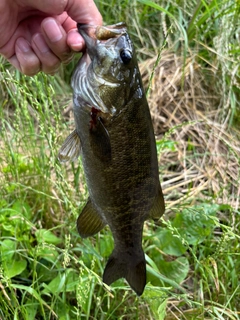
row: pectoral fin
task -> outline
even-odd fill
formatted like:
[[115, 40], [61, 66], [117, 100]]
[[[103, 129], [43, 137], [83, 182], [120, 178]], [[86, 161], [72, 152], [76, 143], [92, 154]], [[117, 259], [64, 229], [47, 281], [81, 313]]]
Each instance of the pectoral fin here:
[[96, 209], [93, 205], [90, 198], [80, 214], [77, 220], [77, 228], [79, 233], [81, 237], [85, 238], [86, 237], [92, 236], [100, 231], [106, 224], [103, 220], [100, 215]]
[[150, 216], [153, 220], [157, 220], [164, 214], [165, 208], [165, 204], [162, 191], [161, 188], [160, 184], [159, 187], [156, 197], [155, 197], [153, 205], [150, 212]]
[[70, 160], [72, 161], [76, 160], [79, 156], [81, 151], [81, 146], [80, 139], [77, 133], [76, 128], [65, 140], [62, 146], [59, 151], [58, 156], [59, 161], [62, 162], [66, 162]]
[[92, 129], [90, 129], [90, 142], [94, 152], [96, 156], [100, 158], [102, 161], [106, 161], [111, 160], [111, 145], [110, 141], [109, 134], [102, 121], [101, 117], [98, 117], [96, 123]]

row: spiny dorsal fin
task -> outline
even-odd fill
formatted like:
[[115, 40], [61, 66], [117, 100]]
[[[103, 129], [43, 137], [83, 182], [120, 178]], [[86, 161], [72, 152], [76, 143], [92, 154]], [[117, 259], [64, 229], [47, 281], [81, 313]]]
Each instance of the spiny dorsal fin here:
[[76, 128], [65, 140], [62, 146], [59, 151], [58, 158], [60, 162], [66, 162], [70, 160], [72, 161], [76, 160], [79, 156], [81, 151], [81, 146], [80, 139], [77, 133]]
[[85, 238], [86, 237], [92, 236], [100, 231], [106, 224], [103, 220], [100, 215], [96, 209], [92, 204], [91, 200], [89, 199], [79, 216], [77, 220], [77, 228], [79, 233], [81, 237]]
[[153, 220], [157, 220], [164, 214], [165, 208], [165, 204], [162, 191], [161, 188], [160, 184], [159, 186], [159, 189], [156, 196], [154, 200], [154, 202], [149, 215]]

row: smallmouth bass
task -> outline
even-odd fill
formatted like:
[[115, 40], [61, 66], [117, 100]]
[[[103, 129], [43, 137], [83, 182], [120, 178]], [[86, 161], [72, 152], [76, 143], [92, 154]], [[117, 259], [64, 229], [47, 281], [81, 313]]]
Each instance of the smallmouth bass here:
[[156, 220], [161, 217], [165, 209], [164, 200], [159, 179], [156, 145], [150, 113], [143, 86], [133, 45], [127, 32], [127, 27], [123, 22], [118, 24], [104, 27], [78, 24], [78, 29], [86, 44], [86, 51], [81, 58], [73, 74], [71, 83], [73, 90], [74, 114], [76, 128], [65, 141], [59, 153], [59, 160], [63, 162], [77, 158], [81, 153], [84, 171], [89, 192], [89, 198], [77, 220], [77, 229], [82, 237], [92, 236], [101, 230], [105, 225], [109, 225], [114, 239], [114, 249], [106, 265], [103, 276], [103, 281], [109, 285], [120, 278], [125, 278], [131, 287], [138, 295], [142, 295], [146, 282], [146, 263], [142, 246], [142, 234], [144, 221], [149, 218]]

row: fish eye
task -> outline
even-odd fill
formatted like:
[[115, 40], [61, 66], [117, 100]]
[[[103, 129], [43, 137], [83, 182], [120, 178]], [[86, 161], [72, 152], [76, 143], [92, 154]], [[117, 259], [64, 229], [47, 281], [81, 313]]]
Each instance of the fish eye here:
[[129, 50], [123, 49], [122, 51], [121, 49], [120, 56], [124, 64], [128, 64], [131, 60], [132, 58], [132, 54]]

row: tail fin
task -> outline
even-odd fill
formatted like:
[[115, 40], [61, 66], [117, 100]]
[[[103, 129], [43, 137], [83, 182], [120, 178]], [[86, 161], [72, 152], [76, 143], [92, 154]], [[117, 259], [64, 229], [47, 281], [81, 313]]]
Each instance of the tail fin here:
[[108, 261], [104, 271], [103, 278], [103, 282], [109, 285], [120, 278], [125, 278], [129, 284], [132, 289], [136, 292], [136, 294], [140, 296], [143, 292], [146, 284], [146, 263], [143, 251], [138, 254], [131, 252], [119, 252], [116, 250], [114, 250]]

